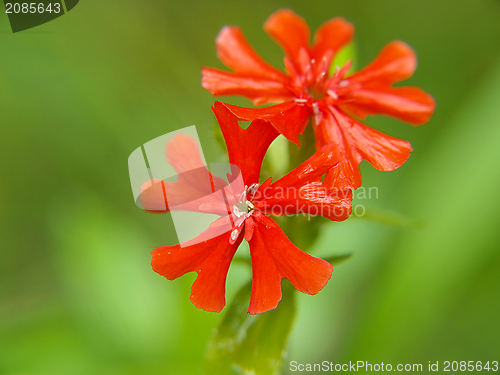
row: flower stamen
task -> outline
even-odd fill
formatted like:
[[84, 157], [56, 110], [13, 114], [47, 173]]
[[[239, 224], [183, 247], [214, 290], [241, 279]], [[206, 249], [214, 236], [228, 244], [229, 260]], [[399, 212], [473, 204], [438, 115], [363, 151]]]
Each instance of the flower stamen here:
[[328, 90], [327, 93], [327, 94], [335, 100], [338, 100], [339, 98], [339, 97], [336, 92], [332, 90]]

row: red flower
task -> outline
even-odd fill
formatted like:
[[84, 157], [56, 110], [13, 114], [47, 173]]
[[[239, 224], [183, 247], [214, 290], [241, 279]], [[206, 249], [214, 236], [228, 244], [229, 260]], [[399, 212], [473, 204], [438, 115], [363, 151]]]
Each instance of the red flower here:
[[350, 63], [329, 76], [329, 69], [336, 52], [352, 40], [354, 32], [353, 25], [341, 18], [335, 18], [322, 25], [315, 34], [313, 44], [309, 45], [310, 31], [305, 21], [290, 10], [280, 10], [269, 17], [264, 26], [264, 30], [281, 45], [286, 55], [284, 61], [287, 75], [266, 63], [251, 47], [238, 27], [224, 27], [216, 39], [218, 57], [233, 73], [211, 68], [204, 68], [202, 72], [202, 86], [214, 95], [242, 95], [257, 104], [283, 102], [270, 107], [251, 109], [228, 106], [235, 115], [245, 120], [262, 119], [269, 121], [277, 130], [291, 141], [298, 144], [298, 135], [302, 133], [311, 117], [316, 138], [316, 149], [321, 149], [324, 145], [332, 143], [338, 146], [341, 156], [340, 162], [328, 172], [325, 182], [331, 188], [358, 188], [362, 182], [358, 167], [362, 160], [366, 160], [376, 168], [382, 171], [394, 170], [406, 161], [412, 149], [407, 141], [391, 137], [364, 125], [350, 115], [363, 119], [368, 115], [382, 114], [394, 117], [417, 126], [428, 121], [434, 110], [435, 103], [432, 97], [417, 87], [392, 87], [393, 83], [409, 78], [416, 68], [416, 56], [410, 47], [402, 42], [396, 41], [388, 44], [371, 64], [352, 75], [348, 74]]
[[[200, 188], [199, 179], [202, 164], [196, 142], [190, 137], [178, 135], [168, 143], [166, 154], [169, 161], [180, 174], [176, 182], [164, 182], [144, 191], [142, 201], [146, 209], [157, 210], [174, 209], [172, 202], [185, 209], [201, 211], [222, 216], [201, 235], [183, 244], [160, 247], [153, 251], [152, 267], [155, 271], [171, 281], [188, 272], [197, 272], [198, 276], [192, 287], [191, 301], [199, 308], [209, 311], [220, 312], [225, 304], [225, 284], [228, 268], [238, 246], [244, 239], [249, 242], [252, 264], [252, 290], [248, 312], [252, 314], [262, 313], [276, 307], [281, 298], [281, 278], [287, 278], [301, 293], [316, 294], [323, 288], [331, 277], [332, 267], [328, 262], [314, 257], [302, 251], [291, 242], [278, 225], [268, 214], [285, 215], [304, 213], [318, 214], [337, 221], [345, 220], [350, 215], [352, 195], [351, 191], [331, 193], [325, 189], [321, 176], [338, 161], [338, 151], [333, 146], [326, 146], [301, 165], [274, 183], [269, 179], [259, 186], [259, 177], [262, 160], [269, 146], [279, 133], [262, 120], [254, 120], [246, 130], [240, 127], [236, 116], [222, 103], [216, 102], [213, 108], [227, 144], [230, 163], [239, 167], [245, 187], [240, 189], [246, 193], [241, 195], [239, 186], [228, 185], [224, 188], [221, 180], [210, 174], [212, 189]], [[207, 197], [205, 203], [193, 205], [192, 201], [202, 195], [217, 191], [217, 186], [223, 187], [226, 195], [224, 201]], [[168, 198], [168, 204], [158, 205], [154, 200]], [[220, 228], [229, 224], [229, 229], [220, 234]], [[193, 174], [184, 174], [193, 167], [197, 171]]]

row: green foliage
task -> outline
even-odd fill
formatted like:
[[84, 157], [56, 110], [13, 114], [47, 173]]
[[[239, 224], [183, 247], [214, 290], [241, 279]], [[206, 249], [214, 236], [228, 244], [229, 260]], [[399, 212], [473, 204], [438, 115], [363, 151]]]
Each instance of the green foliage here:
[[325, 260], [331, 264], [334, 265], [340, 264], [349, 259], [354, 255], [350, 254], [347, 254], [349, 255], [334, 256], [328, 257], [323, 260]]
[[231, 303], [222, 321], [214, 331], [213, 335], [208, 344], [205, 363], [205, 375], [230, 375], [234, 374], [249, 375], [276, 375], [281, 374], [284, 358], [286, 354], [286, 346], [295, 314], [295, 288], [287, 281], [283, 279], [282, 286], [283, 297], [276, 309], [257, 315], [251, 315], [247, 313], [251, 289], [251, 282], [242, 287]]
[[227, 147], [222, 131], [218, 125], [216, 123], [213, 128], [213, 136], [217, 144], [220, 148], [225, 156], [226, 154], [227, 156]]
[[283, 136], [278, 136], [272, 143], [265, 156], [263, 163], [261, 174], [261, 181], [265, 180], [269, 177], [273, 177], [273, 181], [274, 181], [285, 175], [290, 169], [290, 162], [288, 152], [288, 145], [289, 141]]
[[342, 68], [344, 65], [350, 61], [352, 62], [352, 65], [348, 72], [351, 73], [357, 71], [357, 51], [356, 42], [352, 42], [343, 48], [336, 54], [333, 62], [330, 68], [330, 74], [333, 74], [338, 68]]
[[[426, 224], [424, 220], [416, 220], [397, 212], [392, 211], [373, 208], [366, 208], [364, 215], [359, 217], [360, 219], [372, 221], [378, 223], [399, 227], [421, 227]], [[358, 218], [356, 215], [351, 218]]]
[[[425, 226], [407, 226], [391, 244], [381, 275], [372, 286], [371, 297], [360, 318], [355, 337], [357, 343], [351, 357], [400, 359], [406, 357], [411, 349], [422, 361], [443, 352], [455, 358], [472, 358], [485, 361], [497, 355], [499, 347], [499, 328], [498, 319], [500, 307], [498, 278], [493, 282], [500, 268], [499, 239], [498, 227], [500, 223], [498, 215], [500, 176], [497, 172], [500, 158], [500, 126], [500, 111], [497, 104], [500, 97], [500, 69], [496, 68], [463, 105], [449, 124], [442, 124], [449, 130], [440, 134], [433, 147], [427, 150], [409, 172], [412, 183], [408, 193], [413, 197], [407, 204], [411, 216], [425, 219]], [[424, 200], [420, 199], [422, 192], [431, 192]], [[469, 340], [470, 337], [482, 337], [476, 340]], [[379, 335], [383, 328], [385, 335]], [[468, 341], [475, 343], [469, 347]]]

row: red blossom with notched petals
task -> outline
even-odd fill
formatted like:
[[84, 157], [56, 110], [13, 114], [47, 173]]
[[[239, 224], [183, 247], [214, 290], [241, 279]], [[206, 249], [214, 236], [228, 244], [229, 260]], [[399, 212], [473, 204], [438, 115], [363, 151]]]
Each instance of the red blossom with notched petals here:
[[414, 125], [420, 125], [426, 123], [434, 111], [435, 103], [430, 95], [415, 87], [392, 87], [394, 83], [410, 78], [416, 68], [416, 55], [408, 45], [399, 41], [388, 43], [371, 64], [356, 73], [348, 74], [350, 63], [329, 75], [330, 66], [337, 52], [354, 38], [354, 26], [341, 18], [335, 18], [323, 24], [316, 32], [311, 45], [309, 27], [303, 19], [290, 10], [280, 10], [270, 16], [264, 26], [265, 31], [281, 46], [286, 55], [284, 61], [287, 75], [266, 63], [247, 42], [239, 28], [230, 26], [223, 28], [215, 41], [219, 58], [232, 72], [206, 67], [202, 71], [202, 86], [214, 95], [238, 95], [246, 97], [256, 104], [281, 103], [269, 107], [249, 109], [232, 106], [228, 106], [237, 117], [246, 120], [262, 119], [271, 123], [277, 131], [294, 143], [299, 144], [299, 139], [311, 117], [316, 138], [317, 151], [329, 144], [336, 144], [342, 159], [328, 172], [325, 182], [329, 188], [358, 188], [361, 183], [359, 164], [364, 159], [381, 171], [395, 170], [408, 159], [413, 147], [406, 141], [391, 137], [366, 126], [353, 117], [363, 120], [369, 115], [388, 115]]
[[[299, 291], [309, 294], [316, 294], [324, 287], [330, 278], [333, 270], [331, 264], [303, 252], [292, 243], [279, 226], [268, 214], [281, 215], [304, 214], [321, 215], [336, 221], [346, 220], [351, 211], [352, 191], [330, 191], [321, 180], [321, 175], [338, 163], [338, 148], [327, 144], [308, 160], [274, 183], [269, 179], [259, 186], [260, 169], [265, 154], [270, 144], [279, 134], [275, 129], [259, 119], [253, 121], [245, 130], [238, 123], [238, 119], [224, 103], [216, 102], [213, 108], [227, 144], [230, 163], [239, 167], [245, 185], [244, 208], [242, 210], [239, 189], [227, 185], [225, 201], [209, 201], [196, 207], [185, 205], [186, 209], [218, 214], [221, 218], [212, 223], [208, 229], [199, 236], [181, 245], [162, 246], [153, 251], [152, 266], [155, 271], [170, 280], [177, 278], [188, 272], [196, 272], [198, 276], [191, 289], [191, 300], [198, 308], [219, 313], [225, 305], [225, 289], [226, 277], [230, 263], [239, 245], [244, 239], [249, 242], [252, 265], [252, 289], [248, 313], [258, 314], [275, 308], [282, 297], [281, 280], [286, 277]], [[197, 175], [193, 178], [180, 178], [176, 181], [155, 184], [150, 192], [146, 189], [143, 201], [145, 208], [161, 206], [154, 201], [161, 201], [166, 197], [180, 195], [181, 205], [191, 200], [184, 195], [198, 194], [195, 188]], [[186, 136], [178, 135], [167, 146], [167, 156], [178, 172], [187, 170], [186, 166], [199, 159], [199, 151], [196, 143]], [[216, 229], [230, 222], [231, 229], [221, 234]], [[216, 190], [215, 185], [209, 193]], [[170, 205], [164, 204], [168, 211]], [[217, 179], [210, 175], [212, 181]]]

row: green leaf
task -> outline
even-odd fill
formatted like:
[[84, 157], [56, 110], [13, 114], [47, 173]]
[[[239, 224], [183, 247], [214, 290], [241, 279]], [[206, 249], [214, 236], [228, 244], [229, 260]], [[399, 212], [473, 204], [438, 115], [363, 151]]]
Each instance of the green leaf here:
[[383, 224], [400, 227], [423, 227], [425, 223], [424, 221], [415, 219], [393, 211], [376, 209], [370, 208], [372, 209], [366, 209], [363, 216], [351, 216], [354, 218], [359, 218], [380, 223]]
[[342, 68], [347, 62], [352, 61], [353, 63], [348, 73], [353, 73], [356, 69], [356, 62], [357, 52], [356, 43], [352, 42], [340, 50], [336, 55], [332, 64], [330, 68], [330, 76], [336, 71], [337, 67]]
[[277, 308], [271, 311], [257, 315], [251, 315], [247, 313], [251, 289], [251, 283], [245, 284], [235, 297], [218, 328], [215, 329], [207, 347], [204, 370], [207, 375], [243, 374], [248, 375], [276, 375], [282, 373], [284, 358], [286, 354], [286, 347], [295, 314], [295, 289], [287, 280], [283, 280], [282, 287], [283, 296]]
[[274, 178], [276, 180], [288, 172], [290, 168], [289, 167], [290, 162], [288, 154], [288, 146], [289, 142], [284, 136], [279, 136], [272, 142], [266, 154], [263, 162], [265, 166], [269, 171], [269, 176]]
[[216, 142], [220, 147], [222, 151], [226, 154], [227, 154], [227, 147], [222, 131], [218, 125], [216, 124], [213, 128], [213, 136]]
[[354, 255], [352, 254], [345, 254], [347, 255], [334, 256], [323, 259], [333, 265], [339, 264], [349, 259]]

